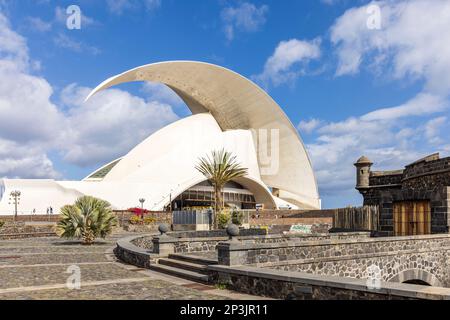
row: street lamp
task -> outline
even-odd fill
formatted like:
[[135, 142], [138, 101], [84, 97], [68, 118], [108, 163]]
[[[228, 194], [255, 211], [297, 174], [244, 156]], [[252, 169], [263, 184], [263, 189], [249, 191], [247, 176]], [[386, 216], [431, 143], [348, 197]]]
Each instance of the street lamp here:
[[141, 204], [141, 209], [143, 209], [143, 207], [145, 200], [144, 198], [140, 198], [139, 201]]
[[[9, 200], [12, 201], [13, 201], [15, 208], [15, 212], [14, 210], [15, 216], [15, 220], [17, 219], [18, 211], [18, 205], [20, 200], [21, 192], [17, 190], [15, 190], [10, 193], [10, 197]], [[11, 204], [11, 202], [8, 203]]]

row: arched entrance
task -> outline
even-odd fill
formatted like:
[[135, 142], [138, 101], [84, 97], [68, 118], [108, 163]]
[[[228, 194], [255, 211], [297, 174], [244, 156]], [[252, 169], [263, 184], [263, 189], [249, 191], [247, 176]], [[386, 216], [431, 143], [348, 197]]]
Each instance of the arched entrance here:
[[[264, 204], [264, 207], [268, 209], [273, 209], [277, 207], [268, 189], [259, 183], [247, 177], [235, 178], [232, 182], [227, 183], [223, 191], [224, 206], [239, 209], [255, 209], [255, 205], [258, 203]], [[172, 208], [180, 209], [186, 207], [210, 207], [214, 205], [214, 194], [212, 185], [208, 181], [203, 180], [182, 192], [172, 199]]]
[[400, 272], [389, 280], [389, 282], [396, 282], [414, 284], [418, 285], [422, 285], [442, 287], [442, 284], [438, 278], [432, 274], [427, 271], [420, 269], [408, 269]]

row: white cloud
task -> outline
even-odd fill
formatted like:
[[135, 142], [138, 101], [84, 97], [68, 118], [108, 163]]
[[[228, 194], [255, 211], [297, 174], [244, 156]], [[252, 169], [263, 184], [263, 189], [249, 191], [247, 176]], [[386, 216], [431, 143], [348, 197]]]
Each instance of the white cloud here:
[[158, 8], [162, 5], [162, 0], [107, 0], [107, 4], [109, 9], [113, 14], [120, 15], [129, 10], [135, 10], [141, 8], [143, 8], [148, 11], [152, 11]]
[[339, 0], [319, 0], [323, 3], [329, 5], [334, 5], [338, 3], [339, 2], [341, 1]]
[[109, 9], [112, 13], [120, 15], [121, 14], [126, 10], [130, 9], [134, 7], [134, 5], [133, 1], [129, 0], [107, 0], [107, 4], [109, 8]]
[[315, 130], [320, 134], [309, 147], [318, 175], [319, 183], [324, 194], [342, 194], [354, 188], [354, 169], [351, 163], [364, 153], [375, 162], [378, 168], [387, 169], [401, 168], [406, 164], [428, 153], [439, 151], [445, 153], [450, 151], [449, 145], [444, 145], [447, 132], [443, 132], [448, 120], [445, 116], [439, 116], [418, 124], [414, 118], [422, 119], [437, 113], [447, 111], [449, 106], [448, 93], [450, 89], [450, 34], [445, 31], [450, 29], [450, 2], [438, 0], [434, 1], [414, 0], [412, 1], [382, 1], [370, 3], [379, 5], [381, 9], [381, 30], [371, 30], [367, 28], [367, 6], [349, 9], [337, 19], [331, 30], [331, 40], [335, 46], [338, 58], [337, 76], [357, 74], [364, 65], [379, 76], [390, 75], [391, 79], [405, 80], [415, 79], [424, 81], [423, 91], [399, 106], [380, 108], [357, 118], [326, 124]]
[[23, 37], [12, 30], [8, 19], [0, 13], [0, 68], [4, 70], [7, 69], [16, 69], [23, 70], [29, 66], [28, 49], [26, 41]]
[[172, 105], [181, 105], [184, 103], [180, 97], [171, 89], [165, 85], [160, 83], [150, 82], [145, 82], [142, 86], [141, 91], [150, 99], [154, 101], [158, 101]]
[[151, 11], [152, 10], [159, 8], [161, 5], [161, 0], [145, 0], [144, 2], [146, 9]]
[[82, 103], [91, 89], [73, 84], [65, 88], [60, 95], [61, 104], [52, 104], [53, 88], [45, 78], [31, 74], [32, 62], [29, 57], [26, 39], [12, 30], [6, 17], [0, 14], [0, 176], [31, 178], [53, 178], [61, 176], [54, 168], [49, 156], [49, 152], [59, 153], [64, 161], [80, 166], [102, 164], [124, 154], [152, 132], [177, 119], [170, 105], [159, 102], [150, 95], [147, 100], [117, 89], [106, 90], [93, 97], [88, 103]]
[[298, 126], [298, 128], [300, 131], [308, 134], [313, 132], [316, 128], [322, 124], [322, 121], [317, 119], [311, 119], [307, 121], [301, 120]]
[[31, 64], [25, 39], [12, 30], [8, 20], [4, 15], [0, 14], [0, 156], [0, 176], [12, 176], [35, 177], [44, 176], [53, 177], [58, 176], [45, 152], [45, 148], [54, 142], [56, 132], [61, 129], [60, 114], [55, 105], [48, 100], [52, 93], [52, 88], [45, 79], [29, 74]]
[[111, 89], [99, 93], [85, 103], [84, 100], [92, 89], [72, 84], [65, 88], [61, 94], [64, 105], [69, 108], [67, 115], [68, 126], [69, 130], [67, 139], [62, 146], [64, 159], [69, 162], [77, 165], [84, 166], [106, 162], [125, 154], [133, 147], [143, 140], [156, 130], [179, 118], [173, 113], [171, 106], [155, 101], [148, 102], [139, 97], [133, 96], [123, 90]]
[[410, 128], [407, 123], [400, 124], [395, 121], [376, 120], [366, 121], [359, 118], [350, 118], [340, 122], [325, 123], [317, 129], [318, 135], [313, 143], [306, 144], [311, 156], [322, 196], [340, 196], [352, 194], [357, 197], [356, 191], [352, 191], [355, 186], [355, 170], [353, 163], [362, 155], [366, 155], [376, 164], [374, 169], [398, 169], [422, 156], [428, 152], [433, 152], [434, 150], [423, 147], [424, 133], [422, 129], [414, 129], [412, 123]]
[[25, 145], [8, 140], [0, 139], [0, 177], [8, 176], [10, 178], [40, 178], [44, 177], [49, 178], [59, 178], [61, 177], [59, 173], [54, 170], [52, 161], [48, 158], [44, 150], [39, 147], [29, 144]]
[[348, 197], [353, 196], [353, 202], [361, 200], [354, 188], [355, 184], [355, 170], [353, 164], [361, 155], [366, 155], [375, 163], [374, 170], [382, 170], [401, 169], [407, 164], [431, 153], [440, 152], [445, 155], [450, 153], [450, 145], [445, 145], [448, 141], [448, 124], [447, 117], [439, 116], [426, 121], [422, 124], [415, 121], [413, 117], [405, 118], [400, 121], [395, 118], [371, 118], [366, 115], [359, 117], [351, 117], [343, 121], [327, 122], [314, 119], [309, 122], [304, 122], [303, 127], [312, 126], [317, 134], [314, 140], [307, 144], [307, 148], [311, 156], [318, 181], [321, 195], [330, 198], [342, 196]]
[[288, 41], [281, 41], [278, 45], [273, 54], [266, 62], [262, 73], [253, 77], [255, 79], [263, 83], [266, 87], [271, 83], [275, 86], [293, 81], [305, 72], [304, 67], [310, 60], [319, 58], [321, 54], [320, 45], [320, 39], [315, 39], [311, 41], [307, 41], [295, 39], [292, 39]]
[[30, 28], [36, 31], [41, 32], [47, 32], [51, 30], [52, 24], [53, 23], [45, 21], [38, 17], [29, 17], [26, 19], [29, 26]]
[[236, 31], [249, 32], [254, 32], [259, 30], [266, 22], [266, 16], [270, 8], [266, 5], [262, 5], [258, 7], [251, 3], [247, 2], [243, 2], [238, 5], [239, 6], [233, 7], [230, 6], [223, 9], [221, 13], [221, 17], [224, 24], [224, 30], [227, 40], [231, 41], [234, 39]]
[[[445, 0], [428, 1], [424, 0], [398, 1], [386, 0], [372, 2], [364, 6], [349, 9], [337, 19], [331, 29], [331, 40], [337, 53], [338, 61], [336, 76], [353, 75], [365, 68], [379, 77], [411, 82], [416, 80], [423, 84], [421, 91], [403, 104], [391, 107], [379, 108], [360, 117], [324, 124], [314, 130], [319, 134], [314, 141], [308, 145], [317, 174], [322, 194], [338, 196], [354, 194], [355, 172], [352, 163], [360, 156], [364, 154], [375, 162], [375, 169], [390, 169], [401, 168], [408, 163], [432, 152], [449, 153], [447, 117], [440, 115], [430, 119], [436, 113], [447, 112], [449, 107], [450, 75], [450, 32], [450, 2]], [[367, 6], [376, 4], [381, 8], [381, 30], [369, 29], [366, 24], [368, 19]]]
[[416, 96], [405, 103], [399, 106], [379, 109], [374, 111], [367, 114], [362, 117], [363, 120], [382, 120], [393, 119], [410, 116], [417, 116], [435, 113], [445, 110], [448, 107], [449, 103], [446, 99], [440, 96], [423, 93], [421, 93]]
[[443, 116], [441, 116], [427, 121], [424, 127], [425, 135], [429, 143], [435, 145], [445, 143], [446, 141], [440, 137], [441, 130], [444, 125], [448, 124], [447, 121], [447, 117]]
[[80, 53], [85, 52], [89, 53], [93, 55], [97, 55], [101, 53], [101, 51], [98, 47], [88, 45], [80, 41], [75, 40], [72, 38], [61, 32], [53, 39], [55, 44], [56, 45], [62, 48], [68, 49], [75, 52]]
[[[397, 1], [388, 0], [372, 2], [366, 6], [349, 9], [337, 20], [331, 29], [331, 39], [336, 47], [339, 61], [336, 75], [353, 74], [359, 72], [362, 62], [365, 61], [375, 69], [393, 68], [391, 73], [394, 78], [401, 79], [406, 77], [419, 79], [425, 81], [425, 91], [436, 94], [447, 95], [450, 87], [450, 37], [450, 2], [446, 0], [425, 0]], [[372, 4], [377, 4], [381, 10], [381, 30], [372, 30], [367, 27], [368, 16], [367, 7]]]

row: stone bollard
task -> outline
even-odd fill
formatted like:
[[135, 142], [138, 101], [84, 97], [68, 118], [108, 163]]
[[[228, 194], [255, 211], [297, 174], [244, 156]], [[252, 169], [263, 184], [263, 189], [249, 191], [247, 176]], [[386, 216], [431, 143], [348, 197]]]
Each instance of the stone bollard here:
[[239, 228], [237, 225], [233, 224], [229, 224], [226, 229], [227, 234], [229, 237], [229, 241], [239, 241], [237, 237], [239, 234]]
[[174, 247], [173, 238], [170, 237], [166, 234], [169, 230], [170, 229], [168, 225], [164, 223], [163, 223], [159, 225], [158, 229], [161, 235], [153, 237], [152, 241], [153, 243], [153, 252], [160, 255], [161, 256], [167, 256], [172, 253], [174, 253]]
[[168, 225], [165, 223], [161, 223], [158, 228], [159, 233], [160, 231], [161, 236], [167, 236], [167, 234], [166, 234], [169, 230], [170, 229]]
[[237, 238], [239, 234], [239, 227], [231, 223], [226, 230], [229, 240], [225, 242], [222, 242], [217, 245], [218, 259], [219, 265], [225, 265], [229, 266], [246, 264], [247, 260], [247, 250], [244, 244]]

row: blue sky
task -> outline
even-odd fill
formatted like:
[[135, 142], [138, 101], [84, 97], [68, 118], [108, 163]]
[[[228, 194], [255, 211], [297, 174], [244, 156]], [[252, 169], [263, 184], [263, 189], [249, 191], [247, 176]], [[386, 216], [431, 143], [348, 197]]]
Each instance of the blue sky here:
[[[163, 87], [138, 83], [119, 86], [84, 105], [83, 99], [91, 89], [108, 77], [140, 65], [164, 60], [200, 60], [225, 66], [254, 80], [268, 91], [298, 128], [310, 153], [317, 177], [324, 208], [361, 203], [361, 198], [354, 189], [355, 181], [353, 163], [363, 153], [373, 160], [375, 169], [398, 168], [427, 154], [438, 151], [444, 156], [450, 153], [448, 110], [450, 85], [450, 2], [442, 0], [377, 1], [323, 0], [246, 1], [240, 0], [183, 1], [179, 0], [82, 0], [78, 1], [26, 0], [16, 1], [0, 0], [0, 177], [80, 179], [100, 165], [122, 155], [155, 130], [188, 114], [188, 109], [168, 90]], [[78, 4], [83, 14], [80, 31], [66, 28], [66, 7]], [[375, 29], [367, 26], [369, 20], [381, 23]]]

